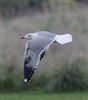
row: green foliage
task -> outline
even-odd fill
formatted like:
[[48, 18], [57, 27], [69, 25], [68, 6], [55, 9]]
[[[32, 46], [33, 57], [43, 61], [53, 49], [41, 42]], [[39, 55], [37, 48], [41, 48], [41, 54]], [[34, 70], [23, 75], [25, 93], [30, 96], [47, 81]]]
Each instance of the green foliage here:
[[73, 5], [74, 1], [75, 0], [61, 0], [63, 1], [59, 0], [0, 0], [0, 14], [1, 12], [2, 16], [7, 17], [12, 17], [10, 16], [14, 17], [18, 15], [23, 15], [29, 13], [31, 14], [32, 12], [35, 13], [36, 11], [40, 11], [43, 12], [45, 7], [46, 9], [47, 7], [47, 11], [48, 9], [50, 12], [53, 7], [51, 6], [55, 6], [54, 7], [58, 5], [60, 4], [58, 3], [62, 3], [71, 4], [72, 3]]
[[27, 91], [25, 92], [17, 92], [13, 93], [15, 92], [11, 93], [13, 92], [6, 93], [8, 92], [4, 93], [0, 93], [2, 100], [36, 100], [34, 99], [39, 100], [87, 100], [88, 98], [88, 92], [75, 92], [61, 93], [47, 93], [41, 92], [43, 93], [36, 91], [38, 92], [31, 92]]
[[75, 2], [75, 1], [84, 3], [88, 3], [87, 0], [83, 1], [85, 0], [61, 0], [63, 1], [59, 0], [0, 0], [0, 12], [2, 15], [3, 16], [7, 16], [8, 17], [13, 16], [22, 15], [26, 13], [27, 14], [29, 12], [34, 11], [32, 12], [38, 11], [42, 11], [40, 12], [44, 11], [44, 8], [48, 8], [46, 9], [51, 11], [52, 8], [50, 7], [55, 6], [59, 5], [58, 6], [60, 5], [58, 4], [64, 3], [68, 4], [71, 5], [69, 4], [73, 5]]
[[40, 10], [38, 11], [43, 11], [43, 6], [46, 2], [46, 5], [48, 3], [47, 0], [0, 0], [0, 9], [1, 7], [0, 11], [3, 17], [4, 16], [10, 16], [8, 17], [13, 16], [17, 16], [19, 14], [25, 14], [25, 11], [26, 13], [31, 11], [31, 10], [35, 11]]
[[35, 81], [31, 83], [31, 88], [30, 85], [27, 85], [23, 84], [22, 79], [20, 74], [22, 73], [17, 74], [13, 69], [9, 69], [9, 67], [6, 73], [6, 78], [4, 80], [0, 80], [0, 84], [1, 84], [0, 90], [26, 90], [24, 89], [28, 90], [29, 88], [33, 89], [40, 88], [44, 89], [50, 92], [62, 91], [73, 90], [88, 90], [88, 75], [87, 62], [82, 59], [79, 59], [75, 60], [72, 64], [68, 64], [67, 62], [60, 67], [62, 68], [56, 71], [55, 72], [52, 76], [42, 75], [36, 80], [36, 79], [32, 81]]
[[[35, 90], [40, 88], [41, 89], [45, 89], [50, 92], [56, 91], [75, 90], [82, 89], [80, 90], [87, 89], [88, 91], [88, 64], [86, 60], [87, 46], [87, 32], [88, 34], [87, 22], [88, 18], [86, 17], [85, 12], [87, 12], [87, 7], [85, 10], [78, 8], [73, 9], [69, 8], [64, 5], [58, 5], [58, 11], [55, 10], [55, 12], [49, 13], [39, 14], [39, 12], [36, 16], [28, 17], [24, 17], [23, 19], [23, 16], [10, 21], [7, 20], [6, 23], [2, 24], [3, 29], [2, 31], [6, 30], [3, 33], [3, 38], [5, 35], [5, 41], [3, 41], [3, 64], [5, 61], [5, 65], [0, 65], [0, 90], [17, 90], [27, 90], [30, 88]], [[67, 44], [67, 49], [64, 45], [64, 48], [60, 46], [59, 50], [55, 45], [55, 49], [51, 50], [52, 54], [49, 59], [47, 59], [48, 65], [51, 61], [52, 63], [48, 66], [50, 70], [53, 65], [53, 67], [55, 71], [55, 73], [50, 76], [47, 75], [46, 72], [42, 75], [40, 73], [40, 77], [38, 77], [32, 80], [31, 87], [28, 85], [23, 84], [23, 74], [20, 63], [23, 63], [19, 59], [23, 58], [23, 50], [22, 46], [24, 47], [21, 43], [20, 39], [17, 39], [17, 36], [23, 35], [19, 33], [23, 33], [30, 32], [39, 31], [37, 30], [42, 30], [51, 31], [56, 33], [60, 33], [71, 32], [73, 36], [74, 40], [72, 44], [69, 46]], [[49, 2], [46, 0], [1, 0], [0, 7], [3, 9], [0, 9], [2, 12], [3, 16], [8, 16], [12, 15], [14, 16], [20, 13], [23, 13], [32, 12], [28, 10], [33, 10], [32, 14], [33, 12], [37, 10], [43, 10], [43, 4], [46, 2], [47, 5], [52, 2], [49, 0]], [[59, 62], [61, 57], [62, 60], [63, 59], [64, 64], [60, 66], [56, 59], [58, 59]], [[44, 62], [42, 66], [39, 66], [42, 68], [47, 65]], [[80, 55], [82, 59], [77, 59]], [[68, 56], [70, 52], [71, 57], [69, 57]], [[56, 56], [53, 56], [54, 62], [52, 59], [52, 55]], [[69, 58], [71, 58], [72, 62], [70, 62]], [[65, 61], [66, 59], [68, 62], [64, 63]], [[55, 69], [59, 67], [61, 68], [59, 69]], [[69, 2], [71, 1], [67, 0], [65, 0]], [[58, 3], [58, 0], [54, 0], [57, 1]], [[74, 61], [75, 58], [76, 60]], [[60, 64], [62, 63], [61, 61]]]
[[56, 91], [60, 91], [75, 90], [80, 90], [87, 89], [88, 91], [88, 79], [87, 77], [88, 75], [87, 62], [81, 59], [78, 59], [71, 64], [66, 63], [62, 66], [60, 67], [62, 68], [54, 72], [56, 73], [51, 77], [44, 77], [44, 76], [39, 79], [41, 80], [38, 80], [37, 86], [39, 85], [41, 87], [45, 87], [46, 89], [47, 90], [51, 92]]
[[[88, 81], [86, 76], [88, 76], [88, 71], [82, 67], [87, 66], [84, 62], [84, 61], [77, 59], [79, 60], [74, 61], [71, 65], [66, 65], [68, 64], [64, 65], [64, 70], [63, 68], [60, 70], [63, 70], [63, 73], [60, 74], [62, 74], [62, 78], [60, 83], [59, 81], [61, 80], [58, 79], [55, 85], [55, 90], [59, 90], [60, 87], [62, 90], [77, 89], [88, 89]], [[61, 86], [58, 85], [59, 83], [60, 85]]]

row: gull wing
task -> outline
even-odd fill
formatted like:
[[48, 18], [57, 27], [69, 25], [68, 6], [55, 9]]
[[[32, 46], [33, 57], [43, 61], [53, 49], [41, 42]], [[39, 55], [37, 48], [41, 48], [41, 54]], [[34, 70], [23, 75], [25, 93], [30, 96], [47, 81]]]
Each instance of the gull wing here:
[[35, 54], [39, 55], [42, 50], [55, 39], [53, 38], [48, 38], [36, 35], [35, 35], [31, 41], [29, 40], [28, 44], [28, 48], [32, 50]]
[[31, 78], [33, 74], [35, 71], [34, 71], [39, 63], [39, 62], [41, 59], [41, 55], [39, 55], [43, 53], [42, 52], [48, 44], [49, 44], [53, 41], [50, 39], [48, 39], [41, 37], [38, 36], [38, 37], [35, 38], [35, 37], [31, 40], [29, 40], [26, 44], [25, 54], [24, 63], [24, 81], [26, 82], [27, 81], [28, 82]]
[[44, 31], [39, 31], [41, 32], [36, 32], [36, 34], [42, 37], [49, 38], [51, 39], [55, 37], [55, 34], [54, 34], [50, 32]]

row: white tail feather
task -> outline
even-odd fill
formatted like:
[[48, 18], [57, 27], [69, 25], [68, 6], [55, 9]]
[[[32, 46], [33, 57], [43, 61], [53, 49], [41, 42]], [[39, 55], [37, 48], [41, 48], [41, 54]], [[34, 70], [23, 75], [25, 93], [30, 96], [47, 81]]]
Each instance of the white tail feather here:
[[57, 42], [61, 44], [65, 44], [71, 42], [72, 42], [72, 35], [70, 34], [66, 34], [64, 35], [56, 35], [55, 39], [56, 41]]

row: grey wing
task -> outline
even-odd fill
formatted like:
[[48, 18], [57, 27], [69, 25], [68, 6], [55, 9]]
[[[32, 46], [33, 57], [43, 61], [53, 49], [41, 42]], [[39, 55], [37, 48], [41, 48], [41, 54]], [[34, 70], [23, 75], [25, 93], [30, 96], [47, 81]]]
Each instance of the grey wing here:
[[29, 40], [26, 44], [25, 56], [25, 60], [27, 64], [26, 65], [28, 66], [35, 67], [36, 63], [37, 64], [39, 57], [39, 53], [40, 55], [41, 51], [43, 51], [46, 46], [52, 42], [52, 40], [40, 37], [35, 37], [37, 38], [33, 38], [30, 42]]
[[47, 38], [39, 36], [37, 36], [32, 39], [32, 40], [28, 42], [28, 47], [37, 55], [39, 55], [42, 50], [55, 39], [53, 38]]
[[25, 57], [25, 63], [27, 67], [35, 67], [36, 64], [38, 60], [38, 55], [35, 54], [31, 49], [27, 48], [26, 50]]
[[43, 36], [43, 37], [52, 39], [53, 38], [56, 36], [55, 34], [50, 32], [44, 31], [39, 31], [41, 32], [36, 32], [36, 34], [40, 35], [38, 36]]
[[40, 54], [46, 46], [52, 42], [52, 40], [44, 38], [39, 37], [35, 37], [37, 38], [34, 38], [30, 41], [27, 42], [26, 47], [25, 53], [24, 68], [24, 80], [27, 80], [27, 83], [31, 78], [32, 76], [35, 71], [36, 65], [38, 65], [40, 60], [41, 60], [41, 58]]
[[27, 81], [31, 80], [32, 77], [35, 71], [36, 64], [38, 60], [38, 55], [36, 55], [32, 50], [31, 52], [31, 48], [30, 50], [27, 46], [25, 54], [24, 67], [24, 82], [29, 82]]

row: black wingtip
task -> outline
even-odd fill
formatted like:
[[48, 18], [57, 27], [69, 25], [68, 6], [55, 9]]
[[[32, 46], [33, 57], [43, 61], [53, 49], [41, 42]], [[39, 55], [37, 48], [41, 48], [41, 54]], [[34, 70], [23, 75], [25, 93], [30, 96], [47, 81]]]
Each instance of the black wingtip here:
[[31, 80], [34, 73], [35, 73], [35, 69], [31, 67], [28, 67], [24, 66], [24, 83], [30, 83]]

